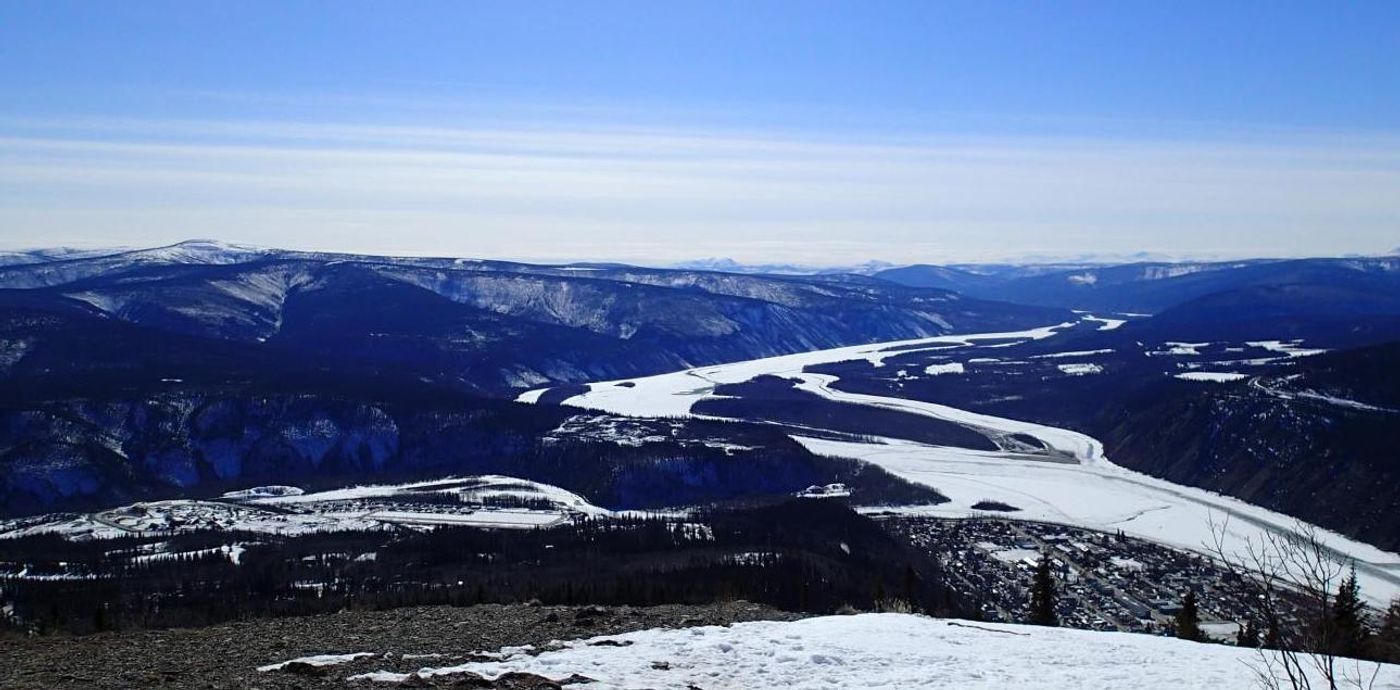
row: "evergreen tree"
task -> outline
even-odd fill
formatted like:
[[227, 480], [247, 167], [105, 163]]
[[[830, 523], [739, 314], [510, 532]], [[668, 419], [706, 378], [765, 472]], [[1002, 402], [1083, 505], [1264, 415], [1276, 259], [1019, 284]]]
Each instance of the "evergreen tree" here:
[[1400, 635], [1400, 596], [1398, 596], [1391, 601], [1384, 617], [1381, 630], [1382, 634], [1394, 635]]
[[1332, 610], [1331, 630], [1332, 652], [1344, 656], [1357, 656], [1361, 653], [1366, 633], [1364, 623], [1364, 607], [1359, 596], [1359, 588], [1353, 564], [1349, 574], [1341, 583]]
[[1048, 552], [1043, 552], [1037, 564], [1032, 587], [1030, 606], [1030, 623], [1037, 625], [1050, 626], [1058, 626], [1055, 585], [1051, 569], [1051, 560]]
[[1265, 614], [1268, 616], [1268, 626], [1266, 630], [1262, 646], [1267, 649], [1280, 649], [1282, 644], [1282, 632], [1280, 628], [1277, 613], [1270, 612]]
[[1237, 632], [1236, 641], [1236, 646], [1254, 648], [1260, 646], [1260, 631], [1257, 625], [1253, 619], [1249, 619], [1242, 625]]
[[99, 603], [95, 610], [94, 617], [94, 627], [97, 632], [102, 632], [108, 630], [107, 612], [105, 606]]
[[1393, 663], [1400, 662], [1400, 597], [1395, 597], [1391, 602], [1383, 619], [1381, 627], [1376, 639], [1376, 654], [1382, 660]]
[[906, 564], [904, 575], [904, 589], [903, 594], [904, 600], [912, 606], [918, 608], [917, 603], [919, 600], [917, 584], [917, 576], [912, 565]]
[[1199, 615], [1195, 591], [1188, 591], [1183, 599], [1182, 605], [1175, 616], [1174, 625], [1175, 635], [1181, 639], [1200, 641], [1204, 639], [1199, 626]]

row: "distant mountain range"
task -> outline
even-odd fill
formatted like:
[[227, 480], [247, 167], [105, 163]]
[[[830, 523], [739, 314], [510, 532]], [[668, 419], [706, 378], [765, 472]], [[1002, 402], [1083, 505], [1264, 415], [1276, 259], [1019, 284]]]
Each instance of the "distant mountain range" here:
[[921, 265], [890, 269], [874, 274], [879, 278], [911, 286], [941, 288], [980, 298], [1067, 308], [1116, 312], [1156, 313], [1191, 300], [1225, 292], [1284, 286], [1314, 286], [1378, 296], [1386, 300], [1380, 311], [1391, 310], [1391, 304], [1400, 300], [1400, 257], [1389, 257], [1270, 260], [1266, 259], [1223, 262], [1141, 263], [1105, 266], [941, 266]]
[[[546, 265], [450, 258], [401, 258], [277, 250], [193, 241], [160, 248], [106, 252], [43, 249], [0, 257], [0, 513], [97, 506], [173, 493], [190, 494], [295, 476], [301, 484], [486, 471], [547, 481], [613, 507], [711, 500], [852, 480], [849, 466], [816, 458], [769, 428], [687, 426], [672, 443], [636, 448], [588, 439], [570, 439], [567, 453], [539, 445], [569, 417], [554, 406], [524, 407], [506, 401], [524, 389], [578, 384], [848, 345], [957, 333], [1012, 331], [1078, 320], [1074, 310], [1133, 316], [1113, 331], [1087, 328], [1064, 348], [1102, 352], [1103, 376], [1015, 375], [978, 379], [962, 393], [952, 379], [869, 381], [905, 396], [920, 386], [945, 402], [1078, 428], [1101, 436], [1114, 457], [1135, 469], [1237, 495], [1382, 543], [1393, 544], [1378, 487], [1393, 484], [1391, 415], [1326, 404], [1317, 395], [1390, 408], [1399, 364], [1388, 349], [1351, 349], [1400, 340], [1400, 257], [1177, 263], [914, 266], [799, 275], [711, 260], [702, 268], [644, 268], [613, 264]], [[1284, 339], [1341, 351], [1298, 364], [1295, 379], [1266, 379], [1272, 390], [1317, 393], [1288, 398], [1241, 385], [1184, 385], [1135, 354], [1174, 341], [1230, 343]], [[758, 410], [745, 419], [789, 418], [780, 412]], [[1347, 505], [1345, 492], [1368, 498], [1365, 506]], [[894, 480], [879, 480], [880, 491], [899, 491]]]
[[[538, 385], [651, 373], [708, 363], [957, 331], [1015, 329], [1063, 320], [1064, 310], [973, 299], [938, 289], [918, 288], [855, 275], [784, 277], [602, 265], [549, 266], [459, 259], [411, 259], [267, 250], [196, 241], [155, 249], [73, 257], [26, 255], [24, 262], [0, 267], [0, 307], [61, 314], [70, 321], [119, 321], [160, 332], [392, 367], [447, 384], [490, 393]], [[23, 361], [11, 365], [13, 375], [25, 371]]]
[[[1330, 347], [1374, 343], [1400, 336], [1400, 256], [1288, 259], [1257, 259], [1203, 262], [1136, 261], [1118, 264], [1062, 262], [1056, 263], [915, 265], [867, 271], [872, 265], [850, 268], [881, 280], [908, 286], [946, 290], [979, 299], [1112, 314], [1157, 315], [1155, 319], [1133, 325], [1144, 337], [1211, 338], [1307, 338]], [[709, 263], [713, 269], [756, 273], [790, 267], [741, 266], [725, 259]], [[833, 277], [842, 269], [829, 269], [813, 277]]]
[[838, 274], [869, 275], [895, 267], [895, 264], [883, 261], [873, 260], [858, 264], [819, 267], [796, 264], [752, 264], [742, 263], [729, 258], [707, 258], [676, 263], [666, 267], [681, 270], [695, 270], [750, 274], [787, 275], [815, 275]]

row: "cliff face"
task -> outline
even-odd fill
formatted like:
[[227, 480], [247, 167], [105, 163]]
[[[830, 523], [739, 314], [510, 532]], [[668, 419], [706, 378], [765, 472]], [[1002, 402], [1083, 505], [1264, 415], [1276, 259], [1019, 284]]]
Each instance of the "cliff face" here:
[[773, 429], [714, 422], [632, 421], [593, 415], [581, 422], [566, 408], [528, 406], [489, 400], [441, 403], [407, 400], [376, 402], [314, 393], [220, 393], [181, 390], [128, 399], [54, 401], [0, 411], [0, 505], [6, 515], [102, 507], [143, 499], [217, 495], [220, 491], [264, 484], [292, 484], [310, 488], [400, 481], [456, 475], [502, 474], [548, 483], [580, 493], [596, 504], [615, 509], [653, 508], [795, 492], [814, 484], [851, 482], [870, 500], [897, 499], [937, 501], [936, 493], [910, 487], [857, 463], [813, 456]]

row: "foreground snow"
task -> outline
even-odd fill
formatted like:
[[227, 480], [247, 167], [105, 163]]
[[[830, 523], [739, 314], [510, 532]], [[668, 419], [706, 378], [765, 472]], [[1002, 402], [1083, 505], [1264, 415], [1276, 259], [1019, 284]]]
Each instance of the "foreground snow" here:
[[[1019, 690], [1203, 688], [1247, 688], [1255, 686], [1256, 651], [1145, 635], [955, 621], [903, 614], [864, 614], [815, 618], [792, 622], [756, 622], [683, 629], [659, 629], [565, 643], [561, 648], [531, 656], [529, 650], [507, 649], [502, 660], [424, 669], [418, 673], [426, 677], [467, 671], [491, 677], [516, 670], [560, 679], [576, 673], [597, 680], [586, 688], [609, 689], [702, 687], [708, 689], [776, 687], [805, 688], [922, 688], [926, 687], [1015, 688]], [[1375, 688], [1400, 688], [1400, 666], [1381, 667]], [[410, 674], [378, 672], [356, 677], [363, 680], [400, 683]]]
[[[967, 411], [946, 405], [895, 397], [852, 393], [835, 389], [836, 376], [803, 371], [811, 365], [862, 359], [881, 366], [887, 357], [957, 344], [972, 356], [1014, 341], [1051, 339], [1075, 324], [1060, 324], [1021, 332], [940, 336], [926, 339], [831, 349], [699, 368], [626, 381], [590, 384], [588, 391], [564, 401], [569, 405], [635, 416], [688, 416], [694, 403], [711, 396], [717, 385], [743, 382], [764, 374], [794, 379], [797, 388], [836, 401], [891, 409], [974, 427], [992, 436], [1026, 435], [1037, 438], [1050, 452], [1038, 454], [979, 451], [890, 440], [870, 444], [794, 437], [814, 453], [865, 460], [910, 481], [932, 487], [953, 500], [942, 505], [895, 508], [899, 511], [948, 517], [985, 516], [972, 506], [984, 500], [1003, 502], [1022, 509], [1010, 516], [1128, 534], [1177, 548], [1203, 553], [1213, 539], [1212, 522], [1230, 521], [1224, 547], [1232, 553], [1242, 553], [1250, 543], [1262, 543], [1268, 534], [1292, 529], [1298, 522], [1293, 518], [1228, 497], [1150, 477], [1113, 464], [1104, 455], [1101, 442], [1089, 436], [1066, 429]], [[1328, 531], [1319, 532], [1325, 544], [1343, 558], [1355, 561], [1364, 597], [1381, 606], [1400, 593], [1400, 556]], [[538, 391], [520, 396], [521, 402], [537, 401]], [[1202, 343], [1171, 343], [1179, 347], [1200, 347]]]

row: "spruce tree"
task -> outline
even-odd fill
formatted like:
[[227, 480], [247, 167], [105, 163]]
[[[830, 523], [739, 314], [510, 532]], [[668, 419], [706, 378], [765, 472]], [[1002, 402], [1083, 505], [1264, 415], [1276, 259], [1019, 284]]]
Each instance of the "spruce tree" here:
[[1182, 605], [1175, 617], [1175, 633], [1178, 638], [1197, 641], [1204, 640], [1199, 625], [1199, 615], [1196, 598], [1194, 591], [1188, 591], [1183, 599]]
[[1279, 624], [1277, 613], [1268, 616], [1268, 624], [1262, 645], [1265, 649], [1280, 649], [1282, 644], [1282, 633]]
[[1380, 660], [1395, 663], [1400, 661], [1400, 597], [1396, 597], [1391, 601], [1382, 621], [1381, 627], [1376, 639], [1375, 651]]
[[1395, 597], [1397, 598], [1392, 599], [1384, 617], [1381, 630], [1382, 634], [1391, 636], [1400, 637], [1400, 596]]
[[1331, 625], [1332, 631], [1331, 640], [1334, 653], [1344, 656], [1356, 656], [1361, 653], [1366, 633], [1363, 620], [1364, 614], [1364, 606], [1359, 597], [1359, 588], [1353, 564], [1349, 574], [1340, 584], [1333, 606]]
[[918, 579], [912, 565], [906, 564], [904, 575], [904, 590], [903, 595], [906, 602], [916, 609], [920, 608], [915, 604], [919, 601], [917, 583]]
[[1030, 623], [1037, 625], [1050, 626], [1057, 626], [1056, 601], [1055, 585], [1051, 571], [1051, 560], [1048, 552], [1042, 552], [1035, 571], [1031, 594], [1030, 609]]
[[1253, 619], [1249, 619], [1243, 624], [1242, 624], [1237, 632], [1236, 641], [1236, 645], [1240, 647], [1247, 647], [1252, 648], [1259, 647], [1260, 643], [1260, 632], [1258, 627]]

